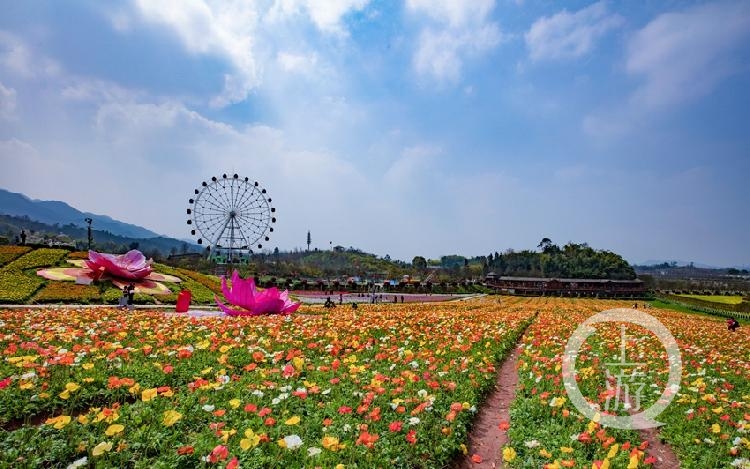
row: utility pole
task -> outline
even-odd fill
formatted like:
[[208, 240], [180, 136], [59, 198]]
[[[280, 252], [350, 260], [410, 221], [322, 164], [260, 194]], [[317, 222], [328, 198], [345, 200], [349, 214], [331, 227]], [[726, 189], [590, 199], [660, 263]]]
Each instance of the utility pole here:
[[88, 224], [87, 235], [88, 233], [88, 250], [91, 250], [92, 243], [93, 239], [92, 234], [92, 230], [91, 225], [93, 221], [92, 219], [87, 217], [83, 220]]

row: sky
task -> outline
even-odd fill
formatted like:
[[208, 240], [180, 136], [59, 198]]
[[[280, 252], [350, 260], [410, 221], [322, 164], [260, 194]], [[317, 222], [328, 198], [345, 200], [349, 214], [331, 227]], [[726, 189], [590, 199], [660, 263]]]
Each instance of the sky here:
[[0, 187], [41, 200], [62, 200], [81, 210], [106, 215], [178, 238], [190, 238], [186, 209], [196, 187], [213, 176], [236, 173], [261, 183], [272, 197], [278, 220], [266, 248], [304, 248], [309, 229], [313, 247], [345, 246], [409, 261], [415, 256], [484, 255], [496, 251], [534, 249], [544, 236], [556, 243], [580, 242], [619, 253], [632, 262], [675, 259], [721, 266], [750, 265], [750, 1], [694, 1], [410, 0], [106, 1], [0, 1]]

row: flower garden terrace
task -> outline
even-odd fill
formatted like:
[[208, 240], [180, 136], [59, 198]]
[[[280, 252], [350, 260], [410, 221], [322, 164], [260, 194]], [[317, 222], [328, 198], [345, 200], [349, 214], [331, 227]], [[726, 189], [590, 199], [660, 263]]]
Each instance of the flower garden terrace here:
[[[646, 443], [637, 432], [609, 430], [581, 417], [565, 398], [559, 366], [564, 343], [580, 321], [597, 312], [631, 303], [598, 300], [492, 297], [456, 303], [364, 305], [357, 310], [340, 307], [330, 311], [304, 305], [292, 316], [198, 318], [146, 310], [127, 314], [113, 308], [0, 310], [0, 466], [23, 467], [82, 465], [105, 467], [317, 467], [445, 467], [465, 450], [476, 409], [481, 409], [486, 393], [494, 386], [497, 367], [526, 329], [518, 364], [520, 382], [506, 428], [511, 440], [499, 456], [510, 467], [649, 467]], [[718, 319], [650, 309], [677, 337], [685, 365], [681, 391], [665, 414], [663, 433], [687, 467], [725, 467], [750, 455], [747, 437], [750, 395], [750, 337], [745, 326], [732, 335]], [[582, 367], [616, 353], [618, 335], [605, 329], [601, 338], [588, 345]], [[644, 335], [635, 333], [633, 343], [646, 362], [653, 363], [654, 384], [659, 386], [663, 352]], [[586, 372], [579, 378], [586, 396], [595, 401], [606, 388]]]

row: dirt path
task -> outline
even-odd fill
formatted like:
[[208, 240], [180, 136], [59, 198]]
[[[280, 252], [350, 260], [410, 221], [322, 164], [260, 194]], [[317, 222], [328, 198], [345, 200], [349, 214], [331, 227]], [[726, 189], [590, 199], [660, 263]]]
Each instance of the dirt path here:
[[[640, 437], [644, 442], [648, 442], [648, 447], [643, 451], [646, 453], [644, 459], [653, 456], [657, 460], [650, 466], [654, 469], [675, 469], [680, 467], [680, 463], [679, 459], [669, 445], [661, 440], [659, 427], [643, 429], [638, 431]], [[631, 410], [630, 414], [636, 414], [639, 412]], [[633, 404], [632, 399], [628, 399], [631, 405]]]
[[[469, 436], [468, 453], [456, 462], [454, 469], [471, 469], [502, 468], [502, 448], [510, 442], [506, 431], [500, 428], [501, 422], [510, 423], [509, 408], [514, 398], [518, 382], [517, 364], [522, 340], [522, 335], [511, 353], [505, 358], [497, 375], [494, 389], [480, 409]], [[651, 467], [655, 469], [675, 469], [680, 467], [679, 459], [669, 445], [661, 441], [658, 428], [651, 428], [638, 431], [641, 439], [648, 442], [645, 458], [653, 456], [656, 460]]]
[[641, 439], [648, 442], [648, 446], [645, 451], [646, 457], [653, 456], [656, 458], [656, 462], [653, 463], [652, 468], [657, 469], [674, 469], [680, 467], [680, 461], [670, 446], [666, 443], [662, 442], [657, 428], [651, 428], [638, 431]]
[[[468, 454], [462, 457], [455, 466], [456, 469], [477, 469], [503, 467], [502, 460], [502, 449], [509, 441], [506, 431], [500, 429], [500, 422], [510, 422], [509, 407], [514, 398], [518, 381], [517, 365], [522, 338], [520, 338], [511, 353], [505, 358], [497, 375], [494, 389], [480, 409], [469, 436]], [[471, 459], [477, 456], [481, 457], [481, 462], [476, 462]]]

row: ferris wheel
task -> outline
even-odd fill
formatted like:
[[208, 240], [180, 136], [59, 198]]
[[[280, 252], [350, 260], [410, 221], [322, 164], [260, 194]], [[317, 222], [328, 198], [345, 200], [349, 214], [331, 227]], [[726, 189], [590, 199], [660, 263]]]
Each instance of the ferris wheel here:
[[188, 217], [187, 224], [192, 225], [191, 234], [199, 236], [197, 243], [207, 245], [209, 255], [219, 262], [236, 262], [255, 249], [263, 249], [262, 241], [269, 241], [269, 233], [274, 231], [272, 224], [276, 223], [275, 210], [271, 205], [272, 200], [258, 182], [251, 182], [247, 177], [241, 178], [236, 174], [229, 176], [223, 174], [220, 178], [212, 177], [210, 181], [203, 181], [200, 189], [194, 189], [195, 196], [189, 200], [190, 206], [187, 210]]

